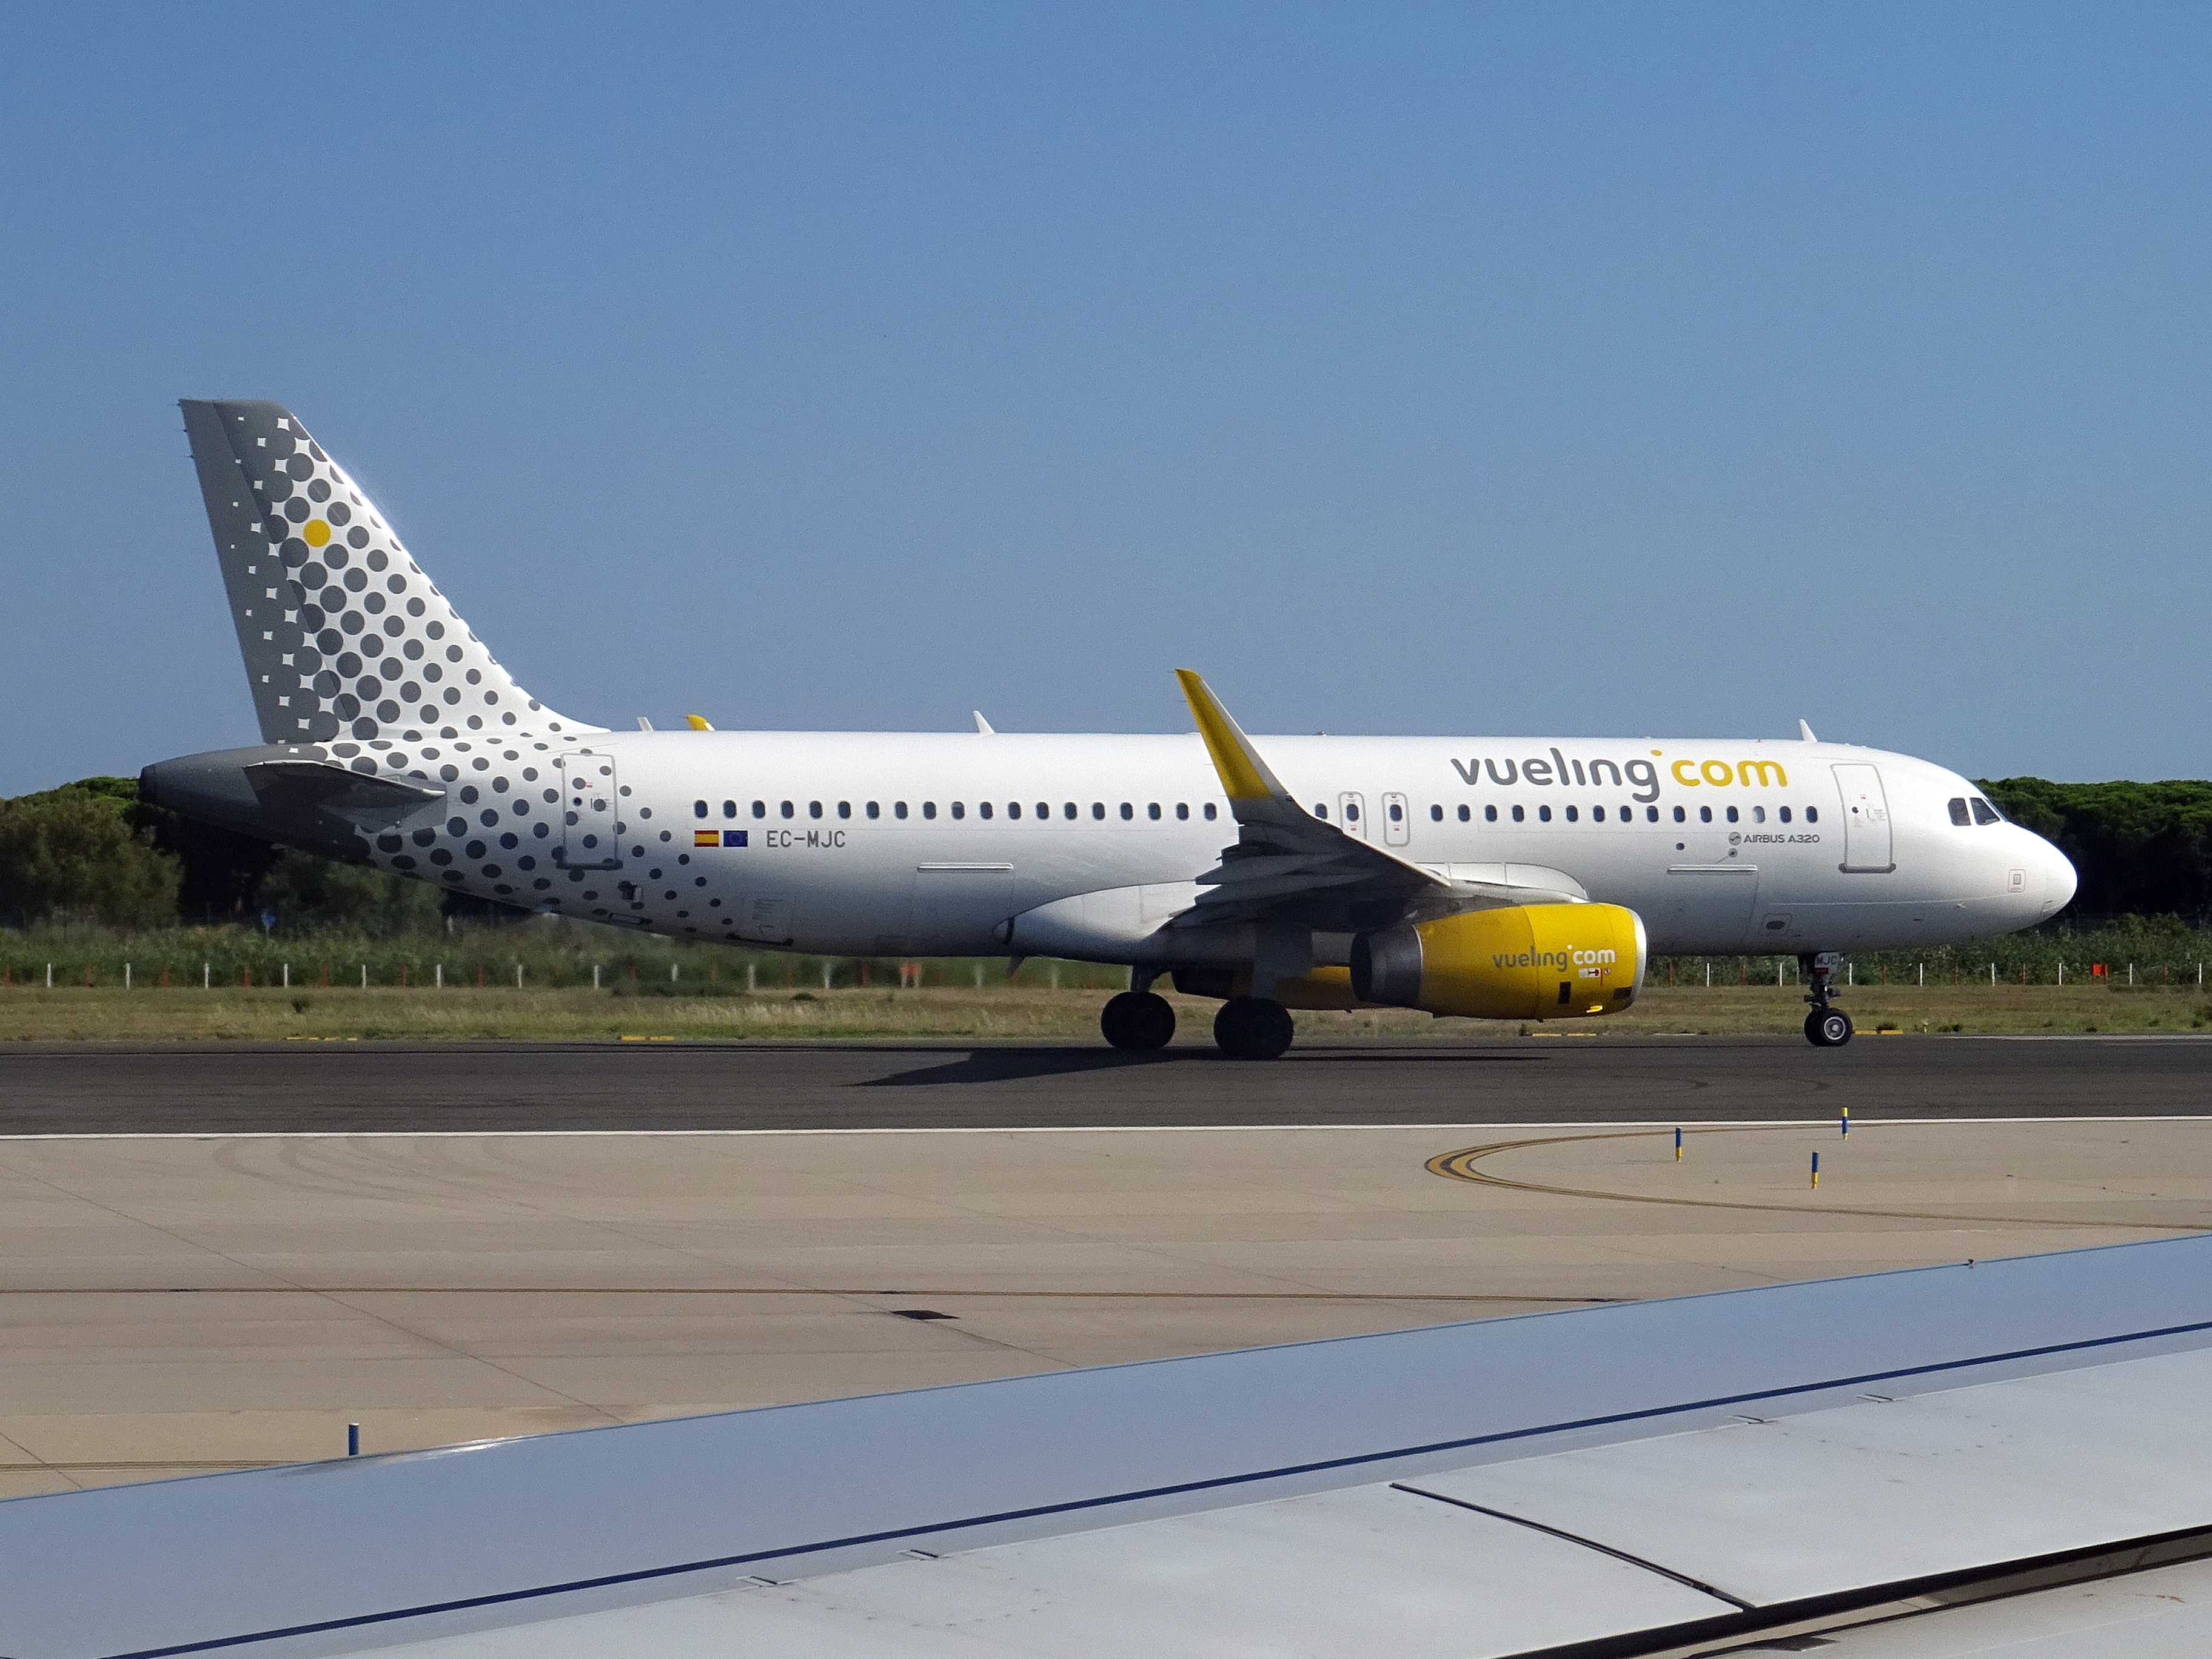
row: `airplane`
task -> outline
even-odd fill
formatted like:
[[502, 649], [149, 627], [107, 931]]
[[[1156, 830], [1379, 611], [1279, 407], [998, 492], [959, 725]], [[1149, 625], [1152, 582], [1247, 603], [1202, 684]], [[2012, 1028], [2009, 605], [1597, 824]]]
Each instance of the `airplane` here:
[[1177, 673], [1196, 732], [1167, 735], [998, 733], [978, 714], [974, 733], [833, 733], [614, 730], [560, 715], [526, 691], [480, 641], [360, 488], [288, 410], [272, 402], [184, 400], [181, 406], [260, 725], [262, 744], [157, 762], [142, 773], [143, 798], [189, 817], [502, 903], [686, 939], [820, 955], [1042, 955], [1127, 966], [1130, 985], [1101, 1012], [1107, 1042], [1140, 1053], [1170, 1042], [1176, 1015], [1154, 984], [1220, 1001], [1212, 1035], [1231, 1058], [1274, 1059], [1293, 1041], [1292, 1009], [1384, 1007], [1519, 1022], [1614, 1014], [1634, 1004], [1653, 953], [1795, 954], [1808, 988], [1805, 1036], [1818, 1048], [1847, 1043], [1854, 1028], [1836, 999], [1844, 952], [1929, 947], [2032, 927], [2071, 899], [2076, 875], [2055, 846], [2003, 817], [1965, 777], [1917, 757], [1818, 740], [1802, 720], [1797, 740], [1247, 736], [1198, 673]]

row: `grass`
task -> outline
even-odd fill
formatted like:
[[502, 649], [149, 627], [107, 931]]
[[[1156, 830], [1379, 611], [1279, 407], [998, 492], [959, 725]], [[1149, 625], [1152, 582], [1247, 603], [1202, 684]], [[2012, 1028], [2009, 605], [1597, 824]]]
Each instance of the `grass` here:
[[[763, 1042], [928, 1039], [951, 1041], [1096, 1042], [1097, 1012], [1109, 990], [1024, 985], [811, 989], [714, 988], [714, 994], [635, 994], [626, 978], [617, 988], [167, 988], [33, 985], [0, 990], [0, 1041], [708, 1040]], [[2186, 1033], [2212, 1025], [2212, 1005], [2195, 986], [1859, 987], [1843, 1001], [1863, 1033]], [[1651, 988], [1624, 1015], [1534, 1024], [1435, 1019], [1407, 1011], [1297, 1013], [1305, 1040], [1420, 1039], [1449, 1041], [1686, 1033], [1720, 1036], [1796, 1033], [1806, 1011], [1798, 989], [1769, 985]], [[1183, 1041], [1206, 1042], [1215, 1003], [1175, 996]]]

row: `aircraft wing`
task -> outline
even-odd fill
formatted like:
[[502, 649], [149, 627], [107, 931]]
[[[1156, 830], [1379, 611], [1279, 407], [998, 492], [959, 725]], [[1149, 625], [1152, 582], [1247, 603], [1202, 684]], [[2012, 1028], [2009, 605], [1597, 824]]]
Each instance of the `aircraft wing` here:
[[1292, 798], [1198, 673], [1179, 669], [1176, 675], [1239, 825], [1237, 841], [1223, 849], [1218, 865], [1196, 878], [1202, 892], [1195, 906], [1177, 920], [1183, 926], [1251, 921], [1288, 922], [1330, 932], [1354, 932], [1396, 921], [1422, 898], [1447, 898], [1454, 890], [1452, 883], [1310, 814]]
[[2212, 1237], [2196, 1237], [1632, 1304], [0, 1503], [0, 1651], [17, 1659], [389, 1652], [412, 1659], [894, 1659], [1266, 1656], [1466, 1659], [1810, 1649], [1850, 1659], [2197, 1654], [2212, 1650], [2212, 1474], [2202, 1405], [2212, 1386]]

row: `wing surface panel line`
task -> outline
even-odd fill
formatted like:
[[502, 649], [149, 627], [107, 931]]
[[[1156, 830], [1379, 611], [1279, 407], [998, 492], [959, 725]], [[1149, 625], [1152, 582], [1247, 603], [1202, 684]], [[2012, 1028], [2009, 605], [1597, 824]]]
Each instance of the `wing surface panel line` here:
[[1404, 1482], [1392, 1482], [1390, 1489], [1462, 1509], [1530, 1529], [1608, 1556], [1640, 1569], [1669, 1579], [1692, 1589], [1730, 1604], [1745, 1612], [1756, 1611], [1756, 1604], [1710, 1583], [1640, 1555], [1604, 1543], [1595, 1539], [1502, 1510], [1489, 1507]]

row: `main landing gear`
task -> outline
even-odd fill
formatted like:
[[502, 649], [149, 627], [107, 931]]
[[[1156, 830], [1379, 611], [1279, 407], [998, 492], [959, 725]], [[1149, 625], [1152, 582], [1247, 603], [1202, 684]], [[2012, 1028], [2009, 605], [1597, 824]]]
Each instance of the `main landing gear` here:
[[1158, 1050], [1165, 1047], [1174, 1036], [1177, 1022], [1172, 1006], [1164, 998], [1148, 990], [1130, 990], [1111, 997], [1101, 1012], [1101, 1030], [1108, 1043], [1118, 1049], [1136, 1052]]
[[1800, 956], [1800, 964], [1811, 992], [1804, 1000], [1812, 1006], [1802, 1027], [1808, 1042], [1817, 1047], [1839, 1048], [1850, 1041], [1855, 1029], [1850, 1017], [1831, 1002], [1833, 971], [1841, 964], [1841, 952], [1822, 952]]
[[1294, 1025], [1287, 1009], [1272, 999], [1243, 996], [1228, 1000], [1216, 1015], [1213, 1029], [1216, 1043], [1228, 1058], [1243, 1060], [1270, 1060], [1279, 1057], [1290, 1047], [1294, 1036]]

